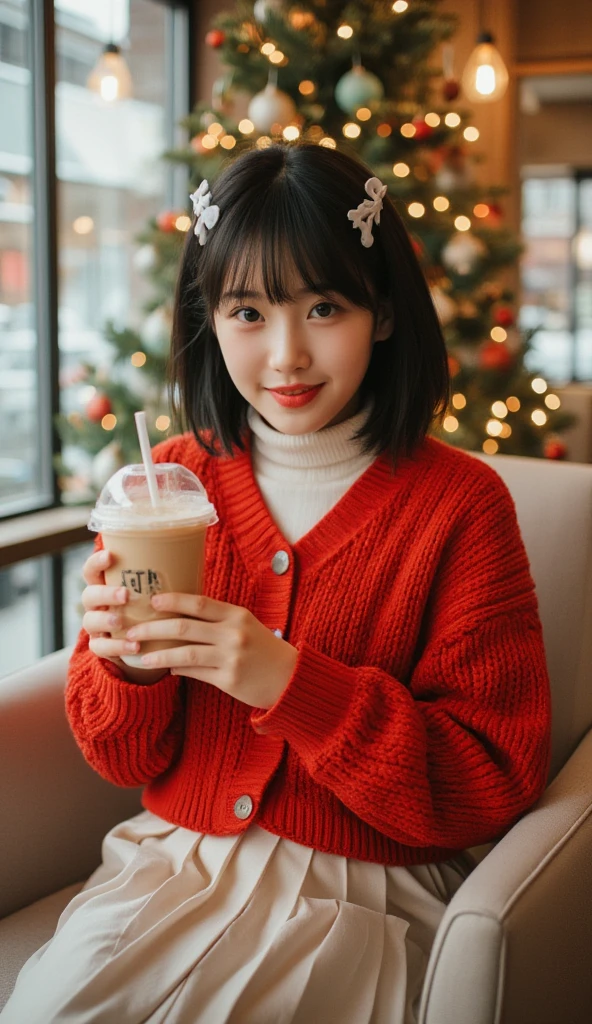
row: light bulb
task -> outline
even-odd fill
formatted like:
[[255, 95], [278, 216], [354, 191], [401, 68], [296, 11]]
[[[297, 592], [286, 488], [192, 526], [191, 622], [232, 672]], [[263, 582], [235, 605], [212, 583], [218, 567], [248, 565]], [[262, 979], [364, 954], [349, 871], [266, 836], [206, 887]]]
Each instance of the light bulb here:
[[91, 90], [98, 93], [105, 102], [112, 102], [130, 97], [132, 93], [132, 79], [127, 65], [121, 54], [120, 47], [110, 42], [105, 47], [97, 63], [87, 78], [87, 87]]
[[499, 52], [493, 44], [493, 36], [487, 32], [483, 32], [478, 36], [477, 43], [468, 60], [462, 76], [462, 88], [467, 99], [472, 102], [482, 103], [496, 101], [504, 95], [508, 84], [508, 72]]

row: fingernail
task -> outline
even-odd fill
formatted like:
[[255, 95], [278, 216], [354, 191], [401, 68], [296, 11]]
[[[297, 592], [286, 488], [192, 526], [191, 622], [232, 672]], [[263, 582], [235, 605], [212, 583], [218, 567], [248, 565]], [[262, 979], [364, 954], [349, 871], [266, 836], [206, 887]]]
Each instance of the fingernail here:
[[122, 623], [121, 617], [116, 614], [110, 614], [108, 617], [108, 622], [111, 626], [119, 628]]
[[116, 599], [121, 602], [125, 602], [127, 599], [127, 590], [125, 587], [121, 587], [116, 590], [115, 595]]
[[141, 659], [143, 664], [148, 665], [152, 665], [157, 662], [157, 658], [152, 655], [144, 655]]
[[126, 635], [128, 639], [132, 639], [136, 638], [138, 634], [136, 629], [132, 628], [127, 631]]
[[155, 595], [151, 598], [151, 602], [154, 607], [158, 607], [162, 605], [163, 601], [160, 595]]
[[131, 652], [137, 652], [139, 649], [139, 642], [133, 642], [127, 641], [125, 644], [125, 650]]
[[109, 554], [106, 550], [102, 550], [99, 555], [98, 560], [100, 564], [104, 564], [108, 561], [109, 555]]

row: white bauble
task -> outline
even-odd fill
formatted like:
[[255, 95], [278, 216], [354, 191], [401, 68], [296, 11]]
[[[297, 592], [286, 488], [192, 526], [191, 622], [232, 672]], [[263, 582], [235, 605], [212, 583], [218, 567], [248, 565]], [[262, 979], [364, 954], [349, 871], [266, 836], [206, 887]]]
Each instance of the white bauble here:
[[156, 252], [154, 248], [151, 244], [148, 243], [141, 246], [133, 255], [133, 264], [136, 269], [142, 272], [150, 270], [155, 266], [156, 260]]
[[113, 474], [117, 472], [125, 463], [119, 441], [114, 440], [108, 444], [95, 455], [92, 461], [90, 473], [92, 483], [99, 491], [103, 487]]
[[434, 285], [430, 290], [433, 302], [441, 324], [443, 326], [447, 325], [455, 317], [457, 310], [455, 302], [438, 285]]
[[139, 331], [143, 346], [146, 351], [156, 354], [162, 354], [167, 351], [170, 341], [171, 324], [168, 314], [162, 306], [157, 308], [147, 316]]
[[460, 275], [469, 275], [476, 269], [478, 262], [488, 252], [485, 244], [479, 239], [468, 232], [457, 232], [446, 245], [443, 249], [441, 255], [443, 263], [450, 269]]
[[265, 88], [251, 99], [248, 109], [248, 116], [258, 132], [269, 133], [273, 125], [278, 122], [283, 128], [292, 121], [296, 113], [296, 107], [290, 96], [280, 90], [272, 83], [268, 83]]
[[256, 0], [253, 10], [254, 17], [256, 21], [262, 24], [266, 21], [269, 13], [280, 13], [284, 8], [284, 0]]

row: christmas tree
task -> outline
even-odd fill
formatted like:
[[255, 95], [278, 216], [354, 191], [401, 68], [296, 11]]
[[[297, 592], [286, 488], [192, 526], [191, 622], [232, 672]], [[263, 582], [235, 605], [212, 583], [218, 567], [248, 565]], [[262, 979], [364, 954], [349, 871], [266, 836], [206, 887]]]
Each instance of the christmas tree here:
[[[291, 3], [287, 0], [239, 0], [232, 10], [216, 16], [204, 44], [217, 50], [223, 73], [214, 86], [211, 101], [200, 101], [183, 123], [190, 139], [186, 148], [165, 154], [167, 159], [187, 167], [192, 191], [205, 177], [212, 186], [223, 167], [246, 149], [305, 141], [357, 154], [384, 183], [408, 230], [430, 286], [446, 339], [453, 385], [451, 405], [441, 427], [434, 425], [431, 432], [446, 442], [470, 450], [562, 458], [566, 452], [558, 434], [573, 422], [544, 380], [524, 367], [530, 339], [517, 329], [512, 293], [495, 279], [503, 268], [514, 264], [522, 248], [517, 238], [502, 224], [501, 187], [479, 185], [474, 166], [485, 157], [474, 150], [478, 135], [452, 70], [450, 41], [455, 31], [455, 18], [438, 11], [438, 0], [358, 0], [345, 4], [336, 0]], [[145, 228], [138, 256], [155, 287], [143, 332], [105, 328], [115, 356], [111, 368], [86, 365], [78, 371], [96, 392], [85, 408], [60, 420], [64, 445], [77, 445], [94, 455], [91, 487], [98, 488], [118, 465], [139, 459], [133, 416], [135, 409], [146, 407], [152, 442], [175, 430], [168, 411], [164, 383], [175, 276], [184, 237], [192, 222], [186, 210], [165, 211]], [[245, 117], [237, 111], [246, 104]]]

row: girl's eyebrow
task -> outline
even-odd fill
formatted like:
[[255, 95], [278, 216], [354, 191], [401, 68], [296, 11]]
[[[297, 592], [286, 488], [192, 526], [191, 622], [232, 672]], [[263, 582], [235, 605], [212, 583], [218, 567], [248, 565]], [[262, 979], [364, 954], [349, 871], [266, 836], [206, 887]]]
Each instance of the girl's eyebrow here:
[[[234, 290], [225, 292], [220, 299], [221, 304], [227, 301], [234, 300], [240, 301], [244, 299], [251, 299], [260, 300], [266, 297], [259, 292], [249, 290], [243, 291]], [[334, 291], [328, 287], [322, 288], [320, 285], [318, 290], [312, 291], [305, 287], [294, 294], [296, 298], [312, 295], [323, 294], [328, 291]]]

